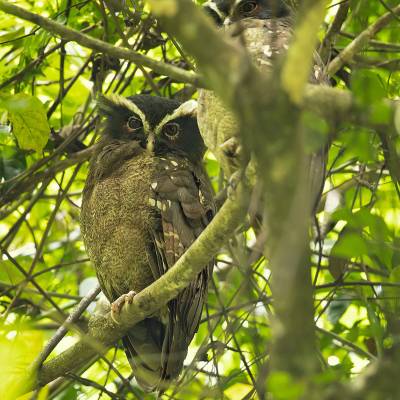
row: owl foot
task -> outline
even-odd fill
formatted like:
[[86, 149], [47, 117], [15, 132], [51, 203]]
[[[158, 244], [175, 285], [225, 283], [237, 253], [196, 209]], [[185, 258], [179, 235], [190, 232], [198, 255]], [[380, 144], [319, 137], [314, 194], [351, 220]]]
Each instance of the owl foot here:
[[122, 309], [125, 304], [132, 304], [133, 300], [137, 293], [135, 291], [131, 291], [126, 294], [124, 294], [121, 296], [111, 304], [111, 317], [114, 321], [114, 322], [118, 323], [117, 319], [116, 318], [120, 313]]
[[231, 176], [228, 181], [227, 188], [227, 197], [231, 200], [235, 200], [236, 194], [236, 190], [238, 186], [242, 179], [243, 173], [244, 172], [240, 170], [235, 172], [234, 172]]
[[230, 163], [238, 169], [241, 165], [241, 161], [243, 153], [243, 149], [242, 146], [236, 137], [231, 137], [219, 146], [222, 151], [227, 158], [228, 158]]

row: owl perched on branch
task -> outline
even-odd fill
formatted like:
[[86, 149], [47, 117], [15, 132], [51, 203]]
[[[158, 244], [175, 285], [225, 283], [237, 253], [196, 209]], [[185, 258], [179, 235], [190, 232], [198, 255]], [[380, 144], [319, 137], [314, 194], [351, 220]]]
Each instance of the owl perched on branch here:
[[[192, 100], [182, 104], [173, 100], [145, 95], [139, 95], [127, 98], [114, 95], [100, 99], [99, 106], [101, 113], [106, 116], [106, 125], [97, 151], [91, 160], [89, 173], [83, 193], [81, 227], [84, 241], [90, 258], [94, 265], [102, 290], [112, 305], [112, 313], [118, 313], [125, 302], [131, 301], [133, 296], [149, 285], [172, 267], [210, 221], [214, 213], [213, 192], [202, 164], [205, 147], [197, 126], [196, 117], [196, 102]], [[181, 372], [188, 347], [198, 327], [212, 269], [211, 261], [191, 284], [157, 313], [135, 325], [122, 340], [128, 359], [138, 383], [147, 391], [162, 390]]]
[[[253, 62], [261, 71], [268, 73], [279, 58], [283, 56], [289, 47], [292, 38], [293, 10], [289, 5], [289, 1], [277, 0], [210, 0], [204, 4], [205, 9], [215, 22], [223, 31], [246, 48]], [[239, 131], [239, 126], [235, 117], [212, 91], [206, 90], [199, 90], [198, 122], [201, 134], [207, 146], [214, 154], [220, 163], [225, 174], [228, 178], [245, 162], [241, 144], [242, 136]], [[315, 193], [316, 203], [323, 185], [325, 174], [325, 167], [326, 149], [324, 148], [310, 155], [310, 184], [312, 193]], [[329, 84], [329, 80], [324, 73], [322, 60], [315, 52], [313, 69], [310, 73], [309, 82], [316, 84]]]

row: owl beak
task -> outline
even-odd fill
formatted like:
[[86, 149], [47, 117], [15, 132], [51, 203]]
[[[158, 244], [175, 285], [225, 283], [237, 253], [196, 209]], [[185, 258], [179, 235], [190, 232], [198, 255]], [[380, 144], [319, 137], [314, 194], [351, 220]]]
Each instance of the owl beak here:
[[232, 21], [230, 17], [228, 17], [224, 20], [223, 24], [225, 27], [231, 25], [232, 23]]
[[146, 148], [149, 153], [153, 153], [154, 149], [155, 141], [155, 136], [154, 132], [150, 132], [148, 135], [147, 139], [147, 143]]

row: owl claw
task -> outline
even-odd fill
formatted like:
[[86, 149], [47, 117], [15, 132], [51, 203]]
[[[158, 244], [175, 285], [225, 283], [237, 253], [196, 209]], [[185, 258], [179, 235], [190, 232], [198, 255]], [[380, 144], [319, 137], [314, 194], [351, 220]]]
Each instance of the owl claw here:
[[236, 194], [236, 190], [242, 178], [242, 171], [235, 171], [231, 176], [228, 181], [227, 190], [227, 197], [231, 200], [235, 200]]
[[112, 318], [114, 322], [118, 323], [117, 319], [116, 318], [120, 313], [122, 309], [125, 304], [132, 304], [133, 300], [137, 293], [135, 291], [131, 291], [126, 294], [124, 294], [121, 296], [111, 304], [111, 318]]
[[224, 154], [232, 163], [237, 164], [237, 166], [240, 166], [240, 161], [242, 157], [243, 153], [243, 149], [241, 144], [240, 143], [237, 138], [233, 137], [231, 137], [219, 146], [222, 151]]

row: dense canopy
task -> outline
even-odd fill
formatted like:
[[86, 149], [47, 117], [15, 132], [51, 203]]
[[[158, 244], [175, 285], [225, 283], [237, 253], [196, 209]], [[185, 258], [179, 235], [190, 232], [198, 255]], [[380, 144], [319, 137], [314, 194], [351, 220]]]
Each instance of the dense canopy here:
[[[397, 103], [400, 89], [400, 7], [397, 0], [291, 1], [295, 16], [294, 35], [287, 55], [265, 75], [253, 67], [245, 50], [215, 27], [200, 7], [203, 1], [173, 0], [96, 0], [0, 1], [0, 321], [0, 399], [14, 399], [21, 394], [35, 390], [24, 398], [55, 399], [126, 399], [157, 398], [143, 392], [131, 376], [130, 368], [119, 342], [125, 330], [165, 304], [215, 255], [215, 267], [200, 327], [190, 347], [181, 378], [161, 396], [166, 399], [400, 399], [400, 340], [400, 257], [399, 160], [400, 107]], [[204, 162], [221, 208], [207, 230], [170, 272], [146, 290], [122, 314], [119, 326], [110, 319], [106, 303], [98, 294], [96, 277], [83, 245], [79, 224], [81, 197], [90, 158], [103, 125], [95, 104], [99, 94], [150, 94], [182, 100], [198, 97], [198, 88], [211, 88], [236, 115], [244, 149], [255, 161], [255, 167], [232, 180], [224, 174], [215, 155], [207, 151]], [[314, 217], [309, 219], [306, 205], [307, 187], [302, 184], [301, 158], [325, 143], [331, 137], [324, 190]], [[315, 47], [326, 66], [331, 88], [306, 83]]]

